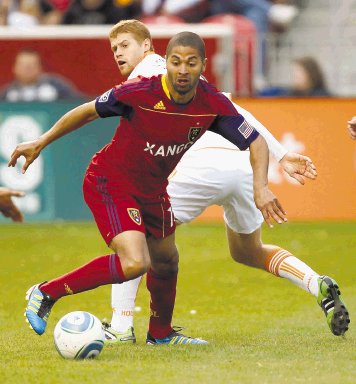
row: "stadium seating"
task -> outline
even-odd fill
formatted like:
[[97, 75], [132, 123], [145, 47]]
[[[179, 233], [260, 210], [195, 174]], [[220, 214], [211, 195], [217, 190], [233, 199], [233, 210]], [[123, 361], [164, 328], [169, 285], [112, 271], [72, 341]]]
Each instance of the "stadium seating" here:
[[154, 15], [150, 16], [145, 16], [139, 19], [144, 23], [147, 24], [156, 24], [160, 25], [173, 24], [185, 23], [184, 19], [180, 18], [179, 16], [171, 15]]
[[244, 16], [232, 14], [222, 14], [208, 17], [203, 20], [204, 23], [221, 23], [225, 25], [230, 25], [233, 29], [235, 36], [235, 42], [234, 47], [236, 68], [235, 69], [235, 94], [242, 96], [249, 96], [253, 94], [253, 77], [255, 62], [256, 33], [256, 29], [253, 23]]

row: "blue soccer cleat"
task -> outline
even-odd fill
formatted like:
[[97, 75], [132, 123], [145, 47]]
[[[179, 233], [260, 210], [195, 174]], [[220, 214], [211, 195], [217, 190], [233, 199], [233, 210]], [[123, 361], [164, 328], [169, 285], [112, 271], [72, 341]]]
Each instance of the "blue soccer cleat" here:
[[45, 331], [47, 325], [47, 321], [52, 307], [54, 305], [55, 301], [39, 289], [40, 283], [30, 288], [26, 293], [26, 298], [28, 301], [27, 307], [24, 315], [25, 315], [30, 325], [30, 328], [34, 330], [38, 335], [42, 335]]
[[167, 336], [166, 337], [161, 339], [157, 339], [150, 335], [150, 333], [147, 333], [146, 344], [151, 345], [155, 345], [170, 344], [174, 345], [197, 344], [208, 344], [208, 342], [202, 339], [198, 338], [193, 338], [182, 334], [179, 332], [183, 329], [180, 327], [174, 327], [173, 331]]

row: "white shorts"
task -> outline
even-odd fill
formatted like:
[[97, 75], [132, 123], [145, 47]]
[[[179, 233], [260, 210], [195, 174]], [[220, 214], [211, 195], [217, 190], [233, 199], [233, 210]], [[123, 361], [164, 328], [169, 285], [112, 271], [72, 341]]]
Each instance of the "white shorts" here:
[[263, 222], [263, 217], [260, 211], [256, 208], [253, 197], [253, 174], [249, 159], [249, 152], [231, 148], [226, 148], [218, 146], [199, 148], [195, 150], [193, 146], [184, 156], [170, 179], [168, 189], [175, 218], [183, 223], [188, 223], [200, 215], [208, 206], [215, 205], [223, 206], [224, 212], [224, 221], [232, 230], [238, 233], [248, 234], [253, 232], [260, 227]]

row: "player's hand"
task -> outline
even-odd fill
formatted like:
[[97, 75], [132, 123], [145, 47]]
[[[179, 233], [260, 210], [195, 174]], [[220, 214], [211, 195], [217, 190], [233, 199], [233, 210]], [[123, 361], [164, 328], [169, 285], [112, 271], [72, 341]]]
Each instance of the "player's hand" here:
[[273, 220], [279, 224], [287, 221], [286, 213], [278, 200], [275, 196], [269, 189], [267, 186], [260, 188], [254, 188], [254, 198], [256, 206], [261, 212], [267, 225], [271, 228], [273, 227], [271, 220]]
[[279, 161], [284, 170], [288, 175], [296, 180], [302, 185], [306, 184], [304, 178], [308, 178], [313, 180], [317, 178], [317, 173], [316, 168], [312, 161], [309, 157], [301, 155], [297, 153], [287, 152], [285, 156]]
[[351, 139], [356, 140], [356, 116], [355, 116], [349, 121], [348, 122], [348, 128], [347, 126]]
[[40, 153], [42, 148], [39, 140], [35, 140], [33, 141], [23, 142], [16, 147], [11, 156], [10, 160], [8, 164], [9, 167], [13, 167], [17, 164], [17, 159], [24, 155], [25, 158], [25, 162], [22, 168], [22, 173], [24, 174], [31, 163], [38, 157]]
[[16, 205], [12, 202], [12, 197], [16, 196], [17, 197], [21, 197], [25, 195], [24, 192], [11, 190], [7, 188], [1, 187], [0, 188], [0, 212], [6, 217], [10, 217], [13, 221], [18, 222], [22, 222], [23, 220], [23, 216], [21, 212]]

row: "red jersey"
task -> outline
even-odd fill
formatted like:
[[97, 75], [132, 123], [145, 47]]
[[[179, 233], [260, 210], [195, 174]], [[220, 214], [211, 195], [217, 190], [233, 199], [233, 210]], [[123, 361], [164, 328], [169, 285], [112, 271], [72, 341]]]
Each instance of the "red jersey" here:
[[88, 168], [88, 172], [117, 181], [121, 188], [140, 198], [154, 199], [165, 192], [168, 177], [184, 154], [205, 131], [209, 129], [222, 135], [242, 149], [246, 149], [258, 134], [236, 110], [231, 102], [213, 86], [200, 79], [193, 99], [188, 104], [177, 104], [170, 97], [165, 80], [165, 75], [151, 78], [136, 78], [115, 87], [96, 99], [96, 109], [100, 117], [121, 116], [120, 123], [111, 142], [95, 154]]

